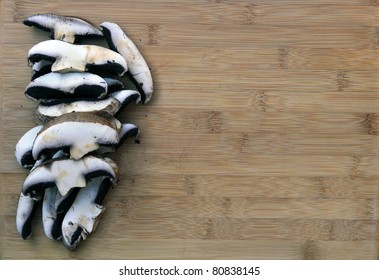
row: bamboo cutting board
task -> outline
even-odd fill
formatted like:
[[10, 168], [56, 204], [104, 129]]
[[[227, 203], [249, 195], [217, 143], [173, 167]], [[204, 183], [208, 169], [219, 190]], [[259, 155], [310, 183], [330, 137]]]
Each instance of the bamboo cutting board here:
[[[378, 259], [379, 233], [378, 119], [379, 103], [379, 1], [367, 0], [290, 0], [280, 1], [204, 0], [80, 1], [74, 0], [40, 2], [1, 0], [0, 58], [1, 153], [0, 180], [0, 259]], [[133, 122], [141, 127], [141, 145], [128, 142], [112, 158], [119, 163], [121, 173], [119, 184], [107, 194], [105, 213], [96, 232], [74, 252], [67, 251], [61, 242], [50, 241], [43, 235], [40, 211], [35, 219], [32, 238], [24, 242], [16, 233], [15, 214], [21, 185], [27, 173], [16, 164], [13, 153], [16, 142], [29, 129], [37, 124], [34, 118], [35, 103], [25, 98], [23, 92], [30, 79], [30, 70], [26, 63], [26, 52], [37, 42], [48, 39], [47, 33], [24, 26], [21, 22], [24, 18], [40, 11], [82, 17], [96, 24], [106, 21], [116, 21], [135, 42], [151, 67], [156, 90], [151, 102], [144, 106], [130, 106], [119, 116], [122, 122]]]

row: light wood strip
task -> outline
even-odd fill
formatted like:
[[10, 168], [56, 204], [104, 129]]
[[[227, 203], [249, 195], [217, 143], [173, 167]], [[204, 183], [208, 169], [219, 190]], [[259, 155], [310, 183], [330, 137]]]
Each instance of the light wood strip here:
[[[147, 135], [151, 134], [167, 135], [168, 138], [171, 133], [174, 135], [184, 134], [196, 136], [196, 134], [218, 134], [223, 135], [246, 132], [255, 135], [265, 134], [269, 136], [276, 133], [284, 136], [290, 134], [298, 135], [306, 137], [305, 135], [320, 136], [342, 137], [344, 135], [352, 135], [366, 137], [368, 134], [375, 138], [377, 129], [377, 115], [373, 114], [361, 113], [324, 113], [312, 112], [306, 113], [276, 112], [263, 114], [259, 112], [252, 112], [248, 110], [240, 112], [234, 111], [219, 111], [197, 110], [196, 108], [183, 110], [171, 109], [154, 110], [152, 106], [143, 111], [137, 108], [127, 111], [122, 115], [120, 115], [120, 120], [134, 122], [138, 124], [145, 130]], [[10, 128], [11, 122], [17, 113], [6, 108], [5, 124], [5, 128]], [[16, 128], [20, 137], [24, 132], [22, 123], [22, 128]], [[36, 124], [32, 118], [31, 125]], [[23, 110], [27, 115], [27, 110]], [[16, 136], [14, 140], [19, 140]], [[188, 143], [192, 139], [188, 139]]]
[[292, 259], [348, 259], [350, 255], [353, 259], [360, 258], [366, 258], [363, 256], [368, 256], [372, 257], [375, 255], [374, 242], [370, 241], [340, 241], [328, 242], [316, 241], [292, 242], [288, 241], [280, 242], [258, 242], [260, 241], [252, 242], [237, 241], [224, 242], [216, 242], [195, 241], [186, 252], [188, 258], [195, 258], [199, 253], [206, 256], [206, 258], [227, 259], [228, 255], [234, 256], [236, 253], [241, 255], [243, 259], [265, 259], [267, 254], [272, 255], [274, 259], [286, 259], [286, 254]]
[[[149, 239], [145, 240], [141, 239], [128, 239], [126, 238], [97, 240], [92, 238], [85, 243], [80, 251], [73, 252], [69, 252], [58, 242], [50, 242], [42, 253], [32, 249], [37, 248], [47, 241], [42, 240], [20, 243], [11, 239], [6, 239], [7, 253], [13, 248], [14, 255], [4, 255], [4, 259], [15, 257], [19, 259], [33, 259], [37, 258], [50, 259], [96, 259], [96, 253], [103, 248], [109, 248], [102, 253], [104, 259], [229, 259], [289, 259], [372, 259], [375, 255], [375, 243], [371, 241], [328, 241], [324, 242], [320, 241], [280, 241], [274, 242], [269, 240], [265, 241], [260, 240], [256, 241], [223, 240], [221, 241], [214, 240], [210, 241], [198, 240], [168, 239]], [[120, 248], [125, 248], [125, 250], [120, 250]], [[269, 258], [267, 256], [273, 256]]]
[[[140, 197], [122, 196], [112, 198], [112, 204], [119, 217], [126, 217], [142, 219], [154, 219], [183, 217], [204, 218], [218, 218], [245, 219], [306, 219], [313, 220], [326, 219], [363, 220], [367, 219], [373, 221], [377, 219], [377, 210], [376, 200], [372, 199], [316, 199], [306, 198], [302, 199], [284, 198], [234, 198], [212, 197], [153, 197], [143, 196]], [[10, 202], [17, 202], [18, 195], [13, 195], [13, 198], [7, 196], [9, 202], [5, 202], [5, 214], [14, 216], [15, 210], [17, 206], [12, 206]]]
[[[239, 197], [235, 198], [219, 197], [193, 197], [189, 196], [181, 197], [161, 197], [137, 196], [139, 197], [121, 195], [117, 197], [112, 197], [112, 204], [119, 217], [126, 217], [142, 219], [154, 219], [183, 217], [204, 218], [218, 218], [245, 219], [307, 219], [312, 220], [316, 219], [373, 220], [377, 220], [378, 210], [376, 199], [342, 199], [286, 198], [257, 198]], [[6, 201], [4, 201], [4, 214], [12, 216], [14, 218], [17, 206], [18, 195], [5, 195]]]
[[[279, 240], [312, 240], [335, 241], [351, 241], [376, 240], [377, 220], [320, 219], [272, 218], [253, 218], [197, 217], [196, 213], [184, 215], [177, 213], [177, 215], [159, 217], [155, 215], [149, 217], [132, 215], [132, 213], [124, 214], [117, 210], [118, 206], [113, 206], [108, 203], [106, 212], [102, 218], [96, 231], [92, 236], [101, 239], [105, 236], [110, 239], [117, 238], [124, 236], [130, 238], [157, 238], [165, 239], [180, 238], [189, 239], [222, 240], [228, 239], [239, 240], [262, 240], [266, 239]], [[15, 220], [14, 215], [5, 215], [5, 237], [23, 240], [19, 237], [15, 229]], [[45, 237], [41, 229], [41, 214], [37, 212], [33, 221], [33, 239]]]
[[[230, 154], [230, 158], [237, 156], [245, 157], [256, 155], [294, 155], [325, 156], [344, 156], [353, 154], [356, 156], [371, 156], [377, 154], [378, 150], [378, 137], [371, 135], [352, 135], [348, 137], [337, 134], [319, 135], [312, 135], [308, 136], [294, 133], [285, 133], [281, 131], [270, 133], [254, 133], [247, 130], [243, 132], [220, 133], [216, 134], [206, 133], [196, 133], [196, 130], [192, 135], [176, 133], [170, 133], [170, 138], [166, 135], [146, 133], [145, 137], [141, 137], [143, 141], [144, 152], [148, 154], [158, 154], [162, 153], [173, 154], [179, 154], [188, 153], [192, 156], [204, 154]], [[138, 150], [132, 142], [125, 145], [125, 150], [129, 149]]]
[[[6, 233], [5, 229], [4, 231], [5, 226], [4, 217], [4, 201], [3, 182], [3, 175], [4, 174], [0, 173], [0, 259], [3, 259], [4, 245], [4, 237]], [[1, 3], [0, 5], [1, 7]]]
[[[341, 157], [354, 155], [357, 161], [362, 157], [370, 157], [377, 154], [378, 144], [377, 136], [367, 135], [353, 135], [349, 138], [338, 134], [333, 134], [317, 135], [308, 137], [297, 134], [274, 132], [260, 133], [256, 136], [251, 130], [241, 130], [241, 132], [233, 132], [226, 134], [197, 133], [192, 135], [172, 133], [169, 138], [164, 134], [147, 134], [141, 139], [142, 143], [138, 146], [131, 140], [119, 149], [124, 152], [129, 152], [136, 153], [141, 146], [145, 155], [151, 154], [155, 155], [160, 154], [177, 155], [183, 158], [176, 161], [182, 161], [186, 158], [195, 158], [202, 155], [214, 155], [212, 154], [224, 155], [231, 159], [236, 158], [246, 158], [252, 156], [301, 156], [305, 155], [312, 156], [332, 156]], [[14, 152], [14, 148], [18, 140], [23, 133], [18, 136], [16, 136], [6, 141], [7, 149], [3, 159], [10, 166], [4, 166], [4, 170], [12, 170], [22, 172], [18, 166], [10, 163], [15, 160]]]
[[[175, 83], [177, 87], [183, 88], [190, 83], [193, 91], [200, 91], [205, 90], [209, 87], [214, 89], [226, 89], [233, 91], [237, 94], [243, 94], [249, 87], [250, 90], [260, 89], [269, 91], [272, 90], [279, 90], [291, 92], [300, 92], [305, 93], [338, 91], [340, 92], [377, 91], [379, 86], [377, 72], [365, 71], [343, 71], [312, 71], [290, 70], [284, 71], [280, 70], [260, 71], [244, 71], [240, 72], [235, 69], [219, 70], [199, 69], [194, 73], [190, 68], [180, 69], [159, 68], [155, 72], [158, 78], [158, 83]], [[216, 96], [220, 96], [217, 91], [212, 91]], [[206, 99], [212, 96], [206, 95]]]
[[[365, 113], [373, 115], [379, 110], [377, 101], [379, 98], [376, 91], [364, 92], [358, 90], [353, 92], [310, 92], [282, 91], [279, 89], [266, 90], [261, 88], [250, 88], [246, 85], [240, 87], [240, 92], [237, 93], [227, 87], [217, 90], [217, 96], [212, 96], [213, 88], [202, 89], [200, 85], [190, 89], [179, 87], [166, 88], [170, 95], [158, 97], [153, 103], [163, 109], [177, 108], [184, 109], [196, 108], [215, 111], [219, 110], [223, 103], [224, 109], [239, 111], [244, 110], [264, 113], [269, 112], [291, 112], [295, 113], [302, 112], [318, 112], [322, 113], [326, 112], [345, 113]], [[204, 94], [194, 99], [192, 96], [193, 92], [201, 92]], [[310, 94], [313, 98], [308, 98]]]
[[[368, 5], [358, 5], [351, 0], [350, 4], [333, 2], [323, 3], [319, 1], [315, 4], [310, 1], [297, 2], [290, 2], [284, 5], [275, 1], [271, 1], [248, 3], [244, 1], [172, 1], [159, 2], [155, 1], [137, 1], [128, 4], [128, 16], [125, 22], [130, 23], [140, 22], [141, 17], [150, 23], [169, 23], [174, 22], [182, 24], [195, 22], [199, 24], [212, 24], [229, 23], [237, 25], [257, 25], [261, 24], [268, 25], [297, 26], [312, 25], [316, 20], [319, 25], [326, 26], [333, 24], [346, 26], [359, 24], [373, 26], [376, 22], [374, 5], [369, 5], [370, 1], [362, 2]], [[13, 4], [9, 1], [5, 1], [7, 10], [5, 21], [19, 21], [30, 15], [40, 11], [39, 5], [30, 1], [19, 1]], [[91, 6], [92, 1], [69, 1], [70, 5], [62, 7], [60, 3], [49, 3], [47, 11], [90, 18], [94, 12], [84, 12], [86, 6]], [[95, 8], [109, 15], [109, 21], [120, 20], [125, 13], [122, 9], [116, 12], [106, 3], [97, 0]], [[113, 0], [113, 4], [121, 7], [125, 2]]]
[[[157, 46], [143, 46], [143, 48], [148, 55], [149, 60], [160, 61], [156, 68], [176, 68], [191, 64], [191, 69], [203, 68], [222, 69], [232, 69], [238, 67], [238, 69], [247, 71], [252, 70], [279, 69], [296, 69], [319, 70], [357, 70], [361, 69], [366, 70], [370, 69], [374, 70], [378, 68], [379, 63], [376, 58], [379, 51], [376, 49], [344, 49], [330, 48], [326, 49], [318, 48], [299, 48], [295, 47], [281, 48], [276, 49], [272, 48], [256, 48], [253, 44], [249, 50], [241, 47], [225, 48], [215, 46], [211, 48], [182, 47], [180, 48], [170, 47], [170, 56], [165, 55], [168, 49]], [[231, 58], [226, 60], [225, 57]]]
[[325, 219], [315, 220], [304, 219], [300, 220], [288, 219], [252, 219], [248, 218], [244, 219], [218, 218], [197, 218], [180, 216], [176, 218], [144, 219], [123, 217], [126, 223], [119, 223], [120, 218], [118, 215], [114, 215], [113, 210], [108, 208], [109, 213], [102, 219], [101, 224], [97, 229], [96, 236], [108, 236], [111, 238], [117, 238], [123, 235], [135, 238], [148, 238], [152, 236], [167, 239], [175, 238], [217, 240], [233, 239], [234, 240], [290, 240], [294, 241], [305, 240], [340, 241], [375, 241], [376, 237], [377, 221], [364, 220], [329, 220]]
[[[115, 186], [113, 190], [109, 193], [109, 198], [111, 202], [114, 196], [123, 195], [136, 197], [143, 196], [172, 197], [173, 201], [176, 197], [186, 196], [205, 197], [203, 196], [234, 198], [304, 198], [317, 199], [321, 198], [336, 199], [378, 199], [377, 187], [379, 178], [371, 177], [273, 177], [254, 176], [254, 180], [249, 180], [250, 175], [241, 176], [231, 175], [221, 175], [157, 174], [150, 174], [148, 177], [141, 172], [126, 172], [126, 174], [121, 174], [119, 182], [124, 184]], [[3, 195], [12, 195], [13, 199], [9, 204], [12, 204], [21, 190], [22, 183], [27, 174], [27, 170], [22, 173], [11, 173], [3, 174], [4, 182], [7, 182], [3, 190]]]
[[143, 173], [126, 174], [121, 176], [119, 179], [125, 181], [125, 188], [117, 188], [114, 195], [123, 194], [134, 196], [183, 196], [187, 195], [204, 196], [239, 197], [262, 198], [328, 198], [335, 199], [340, 198], [353, 199], [355, 198], [374, 199], [378, 198], [377, 188], [378, 180], [373, 177], [363, 178], [339, 177], [265, 177], [255, 176], [253, 181], [250, 175], [241, 176], [227, 175], [170, 175], [162, 174], [150, 175], [154, 184], [149, 183], [150, 180], [145, 178]]
[[[194, 23], [186, 23], [179, 26], [174, 24], [128, 24], [119, 20], [119, 24], [127, 25], [130, 33], [130, 38], [142, 45], [156, 45], [170, 47], [230, 47], [251, 48], [252, 46], [262, 48], [269, 47], [293, 47], [316, 48], [372, 48], [377, 47], [377, 35], [374, 27], [370, 28], [358, 25], [348, 28], [337, 26], [326, 26], [322, 28], [313, 25], [301, 27], [294, 27], [285, 29], [280, 26], [268, 26], [260, 25], [256, 26], [248, 25], [240, 25], [236, 26], [228, 24], [206, 25], [198, 25]], [[4, 29], [8, 31], [4, 34], [4, 44], [13, 44], [18, 43], [29, 44], [48, 39], [48, 36], [40, 31], [34, 31], [40, 35], [36, 39], [35, 35], [18, 22], [14, 23], [4, 23]], [[26, 30], [19, 32], [21, 27]], [[10, 37], [9, 34], [15, 34]]]
[[[3, 35], [3, 25], [1, 20], [0, 25], [0, 121], [1, 119], [0, 126], [0, 260], [3, 259], [4, 249], [4, 238], [5, 234], [4, 225], [4, 219], [3, 215], [4, 211], [3, 200], [4, 200], [3, 191], [3, 141], [4, 137], [3, 128], [3, 89], [2, 87], [4, 83], [3, 76], [3, 53], [2, 49]], [[4, 18], [3, 17], [4, 4], [3, 1], [0, 1], [0, 19]]]
[[[145, 55], [144, 56], [150, 63], [153, 71], [163, 68], [172, 69], [178, 69], [182, 70], [189, 66], [195, 72], [202, 69], [227, 70], [239, 69], [239, 71], [282, 69], [289, 69], [291, 70], [302, 69], [317, 71], [322, 70], [344, 71], [369, 70], [374, 70], [379, 67], [379, 63], [376, 58], [379, 54], [379, 50], [366, 48], [362, 49], [312, 48], [298, 48], [294, 47], [282, 48], [257, 48], [253, 46], [249, 49], [238, 47], [229, 48], [218, 46], [205, 48], [199, 47], [170, 47], [170, 56], [167, 55], [167, 47], [158, 46], [140, 45], [141, 50]], [[4, 46], [5, 59], [15, 63], [9, 63], [9, 67], [19, 67], [28, 68], [25, 61], [27, 52], [33, 45], [33, 43], [25, 45], [8, 44]], [[103, 41], [91, 41], [103, 46], [107, 46]], [[29, 71], [22, 71], [21, 75], [30, 74]], [[20, 51], [24, 52], [25, 56], [20, 56]]]
[[[290, 155], [260, 155], [238, 154], [233, 156], [226, 154], [213, 155], [212, 153], [203, 153], [200, 155], [194, 155], [186, 151], [179, 154], [175, 153], [163, 154], [150, 153], [146, 154], [139, 151], [129, 150], [126, 157], [115, 155], [111, 156], [123, 167], [120, 172], [135, 172], [151, 174], [173, 174], [177, 173], [194, 175], [195, 174], [204, 175], [208, 174], [219, 175], [239, 175], [262, 176], [289, 176], [312, 177], [349, 177], [372, 176], [377, 177], [376, 169], [379, 163], [377, 157], [343, 156], [326, 156]], [[10, 155], [9, 159], [4, 159], [4, 169], [11, 173], [21, 173], [20, 169]], [[206, 165], [207, 169], [198, 170], [198, 166]]]

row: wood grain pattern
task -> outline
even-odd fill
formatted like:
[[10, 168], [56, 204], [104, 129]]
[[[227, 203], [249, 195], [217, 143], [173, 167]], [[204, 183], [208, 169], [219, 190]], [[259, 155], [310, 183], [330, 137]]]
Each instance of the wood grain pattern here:
[[[1, 160], [0, 167], [0, 259], [3, 259], [4, 249], [3, 242], [4, 244], [4, 237], [5, 233], [4, 226], [5, 228], [4, 218], [3, 203], [4, 199], [3, 192], [3, 168], [2, 170], [3, 162], [3, 144], [2, 140], [4, 139], [3, 132], [3, 94], [3, 90], [0, 86], [0, 117], [1, 121], [0, 128], [0, 162]], [[3, 32], [3, 26], [1, 23], [0, 30], [0, 84], [2, 85], [4, 84], [3, 77], [3, 71], [2, 67], [3, 67], [2, 44], [3, 40], [2, 36]], [[2, 0], [0, 0], [0, 11], [1, 9], [0, 15], [1, 19], [4, 9], [4, 4]]]
[[[377, 259], [379, 246], [379, 155], [379, 1], [367, 0], [310, 1], [306, 0], [233, 1], [221, 0], [183, 0], [103, 1], [58, 0], [39, 3], [29, 0], [1, 0], [0, 54], [0, 142], [0, 259]], [[155, 90], [152, 101], [145, 106], [129, 106], [120, 116], [120, 121], [138, 124], [141, 129], [140, 145], [128, 142], [112, 158], [119, 163], [121, 172], [119, 183], [109, 193], [105, 201], [107, 209], [96, 232], [74, 252], [67, 251], [60, 242], [52, 242], [43, 235], [40, 211], [36, 216], [31, 240], [24, 241], [16, 234], [15, 215], [20, 187], [27, 173], [17, 166], [13, 153], [16, 142], [29, 129], [39, 123], [34, 118], [35, 103], [25, 98], [23, 92], [30, 79], [30, 70], [26, 63], [26, 52], [37, 42], [48, 39], [47, 33], [22, 25], [23, 18], [39, 12], [49, 12], [83, 17], [98, 25], [105, 20], [120, 23], [137, 45], [152, 68]]]

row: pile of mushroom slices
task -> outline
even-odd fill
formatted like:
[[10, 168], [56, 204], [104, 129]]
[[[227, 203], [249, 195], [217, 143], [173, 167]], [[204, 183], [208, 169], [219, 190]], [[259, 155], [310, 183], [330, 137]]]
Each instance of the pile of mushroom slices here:
[[[18, 165], [30, 170], [23, 183], [17, 209], [16, 220], [17, 231], [22, 238], [27, 239], [32, 235], [32, 220], [38, 204], [42, 202], [42, 217], [44, 232], [49, 239], [56, 240], [62, 239], [64, 244], [68, 249], [73, 250], [94, 231], [104, 210], [103, 200], [111, 186], [115, 184], [118, 178], [118, 168], [115, 162], [109, 158], [108, 154], [118, 149], [127, 138], [132, 137], [138, 142], [139, 128], [133, 124], [120, 122], [116, 117], [130, 102], [145, 104], [150, 100], [153, 90], [153, 83], [150, 70], [145, 60], [135, 45], [117, 24], [108, 22], [101, 23], [101, 29], [82, 19], [51, 14], [38, 14], [23, 20], [25, 25], [37, 27], [46, 31], [51, 31], [52, 39], [41, 42], [32, 47], [28, 53], [28, 61], [32, 69], [32, 78], [25, 91], [26, 98], [37, 102], [36, 117], [41, 124], [27, 131], [16, 144], [15, 154]], [[78, 39], [86, 37], [105, 37], [110, 49], [101, 46], [77, 44]], [[134, 89], [125, 89], [122, 80], [124, 76], [135, 85]]]

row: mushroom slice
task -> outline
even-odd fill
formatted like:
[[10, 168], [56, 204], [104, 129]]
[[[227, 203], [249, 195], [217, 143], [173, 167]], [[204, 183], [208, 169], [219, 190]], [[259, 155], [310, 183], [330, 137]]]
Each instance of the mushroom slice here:
[[102, 73], [102, 72], [114, 74], [121, 76], [128, 70], [127, 64], [124, 58], [116, 52], [100, 46], [92, 45], [78, 45], [56, 40], [49, 40], [45, 41], [42, 41], [31, 48], [28, 53], [28, 60], [31, 65], [42, 60], [52, 61], [53, 63], [51, 69], [52, 72], [85, 72]]
[[41, 130], [43, 126], [41, 125], [40, 125], [33, 128], [28, 131], [22, 136], [18, 142], [15, 147], [15, 155], [17, 163], [24, 168], [31, 168], [35, 163], [35, 161], [32, 155], [32, 151], [33, 143], [37, 135]]
[[32, 221], [39, 202], [39, 201], [33, 198], [29, 195], [25, 195], [22, 193], [20, 193], [17, 210], [16, 217], [16, 226], [18, 234], [24, 239], [28, 239], [31, 236], [32, 232]]
[[128, 123], [126, 123], [122, 125], [122, 128], [120, 134], [120, 140], [118, 144], [117, 143], [116, 148], [120, 147], [125, 141], [127, 139], [131, 137], [134, 137], [136, 140], [136, 142], [140, 141], [138, 140], [140, 132], [139, 128], [136, 125]]
[[43, 228], [46, 236], [50, 239], [55, 240], [59, 239], [60, 234], [60, 230], [58, 226], [58, 231], [56, 225], [58, 221], [57, 216], [57, 212], [55, 206], [56, 197], [59, 192], [58, 191], [57, 187], [53, 186], [55, 187], [46, 188], [44, 192], [44, 198], [42, 206], [42, 214]]
[[81, 241], [86, 239], [88, 235], [89, 235], [95, 231], [102, 214], [105, 210], [105, 206], [101, 205], [106, 194], [113, 183], [106, 177], [99, 177], [90, 180], [85, 188], [81, 189], [71, 207], [65, 216], [62, 225], [62, 231], [63, 243], [68, 249], [73, 250], [77, 248]]
[[45, 123], [51, 120], [64, 114], [75, 112], [86, 112], [95, 113], [99, 111], [103, 111], [107, 112], [112, 115], [113, 115], [120, 109], [122, 105], [120, 101], [113, 97], [109, 97], [101, 100], [95, 99], [88, 99], [84, 100], [80, 99], [54, 100], [44, 102], [40, 102], [37, 108], [36, 113], [36, 117], [41, 121]]
[[45, 60], [41, 60], [33, 65], [32, 68], [32, 75], [31, 80], [33, 80], [39, 77], [51, 72], [51, 66], [53, 63], [53, 62]]
[[64, 114], [75, 112], [86, 112], [98, 114], [100, 112], [104, 112], [108, 113], [113, 116], [118, 113], [131, 102], [134, 102], [140, 98], [140, 94], [138, 91], [128, 90], [122, 90], [115, 93], [105, 99], [93, 99], [93, 98], [84, 100], [82, 99], [64, 99], [44, 101], [40, 102], [37, 108], [36, 112], [36, 116], [41, 122], [45, 123], [51, 120]]
[[79, 159], [87, 153], [97, 150], [100, 145], [116, 145], [119, 141], [119, 131], [121, 128], [121, 124], [117, 119], [113, 118], [107, 119], [102, 116], [90, 113], [78, 112], [65, 114], [48, 122], [38, 134], [34, 142], [32, 152], [33, 158], [37, 159], [42, 155], [52, 150], [56, 150], [68, 147], [70, 148], [70, 156], [74, 159]]
[[151, 98], [153, 91], [153, 82], [150, 70], [145, 60], [139, 51], [136, 46], [132, 41], [123, 31], [120, 26], [114, 23], [109, 22], [105, 22], [100, 25], [102, 29], [109, 46], [112, 50], [116, 51], [122, 55], [128, 64], [129, 70], [128, 74], [130, 78], [141, 93], [142, 97], [142, 103], [147, 103]]
[[70, 190], [74, 188], [82, 188], [86, 186], [89, 179], [101, 176], [106, 176], [112, 181], [117, 180], [118, 169], [115, 163], [110, 158], [101, 158], [93, 156], [87, 156], [79, 160], [67, 159], [57, 159], [44, 162], [32, 170], [28, 175], [23, 183], [22, 192], [25, 195], [29, 195], [33, 198], [41, 196], [44, 189], [56, 186], [62, 196], [67, 195]]
[[121, 106], [118, 110], [117, 113], [121, 112], [126, 106], [132, 102], [139, 103], [139, 102], [141, 99], [141, 95], [138, 91], [132, 90], [122, 90], [110, 94], [113, 98], [117, 99], [122, 105]]
[[[32, 232], [32, 222], [35, 212], [40, 201], [43, 197], [37, 195], [33, 197], [29, 195], [24, 195], [21, 191], [19, 198], [16, 216], [16, 227], [19, 234], [23, 239], [27, 239], [31, 236]], [[42, 159], [34, 163], [32, 170], [41, 164], [46, 159]], [[62, 156], [61, 150], [54, 156]]]
[[47, 237], [52, 240], [59, 240], [61, 237], [61, 227], [64, 217], [71, 206], [80, 188], [73, 188], [64, 196], [61, 195], [56, 187], [53, 187], [45, 189], [44, 198], [42, 206], [42, 217], [44, 232]]
[[24, 20], [23, 23], [28, 26], [34, 26], [46, 31], [52, 31], [52, 39], [60, 40], [72, 43], [74, 42], [76, 37], [80, 36], [97, 37], [101, 37], [103, 36], [102, 32], [87, 21], [76, 17], [61, 16], [53, 14], [38, 14], [31, 16]]
[[57, 73], [51, 72], [32, 80], [26, 88], [25, 93], [26, 97], [35, 101], [54, 99], [59, 99], [71, 97], [78, 98], [101, 98], [105, 96], [107, 92], [107, 84], [105, 80], [99, 76], [94, 74], [85, 72], [79, 73], [75, 72], [65, 73]]
[[[64, 216], [67, 212], [76, 196], [80, 188], [72, 188], [64, 197], [59, 193], [58, 189], [55, 185], [54, 187], [46, 188], [44, 191], [44, 196], [42, 206], [42, 217], [43, 227], [45, 234], [48, 238], [53, 240], [57, 240], [61, 238], [61, 226]], [[62, 150], [61, 150], [54, 154], [53, 159], [62, 159], [66, 156]]]

